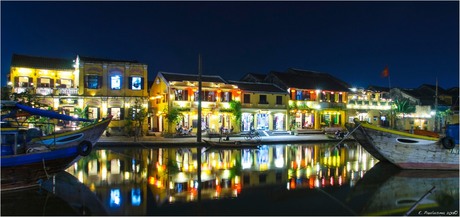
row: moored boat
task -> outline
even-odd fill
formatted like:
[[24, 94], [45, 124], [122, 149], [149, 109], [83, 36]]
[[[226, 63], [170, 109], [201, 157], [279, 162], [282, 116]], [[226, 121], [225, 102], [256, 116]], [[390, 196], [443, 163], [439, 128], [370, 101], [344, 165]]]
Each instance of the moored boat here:
[[[459, 170], [459, 151], [458, 144], [455, 144], [458, 138], [454, 138], [448, 134], [444, 137], [440, 138], [418, 135], [400, 131], [379, 127], [363, 122], [355, 121], [355, 126], [347, 125], [348, 130], [356, 140], [360, 143], [363, 148], [380, 161], [388, 161], [403, 169], [421, 169], [444, 170]], [[458, 137], [458, 132], [456, 136]]]
[[238, 141], [228, 142], [214, 142], [207, 140], [202, 140], [208, 145], [208, 149], [212, 148], [223, 149], [244, 149], [259, 148], [260, 146], [260, 142], [242, 142]]
[[[1, 132], [1, 190], [8, 190], [36, 186], [40, 179], [48, 178], [52, 174], [62, 171], [69, 167], [72, 163], [78, 160], [82, 156], [87, 156], [91, 151], [111, 121], [111, 117], [109, 117], [93, 123], [80, 129], [60, 133], [58, 132], [48, 135], [33, 133], [36, 129], [25, 129], [21, 126], [14, 126], [10, 125], [6, 127], [2, 125]], [[42, 114], [39, 109], [30, 108], [28, 112], [37, 115], [59, 119], [64, 119], [80, 121], [85, 121], [85, 120], [59, 114], [54, 114], [50, 111], [46, 111]], [[28, 110], [24, 105], [20, 105], [21, 110]]]

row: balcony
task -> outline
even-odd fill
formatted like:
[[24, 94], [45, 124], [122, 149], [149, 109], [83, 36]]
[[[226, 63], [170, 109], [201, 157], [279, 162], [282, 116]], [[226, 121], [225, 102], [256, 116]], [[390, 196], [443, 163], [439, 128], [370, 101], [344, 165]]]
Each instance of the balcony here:
[[172, 104], [173, 107], [180, 108], [191, 108], [191, 101], [173, 101]]
[[26, 92], [26, 90], [30, 90], [31, 93], [33, 93], [34, 88], [32, 87], [14, 87], [13, 92], [18, 94], [21, 93]]
[[57, 88], [57, 94], [60, 95], [78, 95], [78, 88]]
[[320, 102], [319, 104], [323, 109], [330, 108], [336, 108], [345, 109], [346, 107], [345, 103], [333, 102]]
[[52, 95], [53, 93], [53, 89], [48, 87], [40, 87], [36, 88], [36, 94], [45, 95]]

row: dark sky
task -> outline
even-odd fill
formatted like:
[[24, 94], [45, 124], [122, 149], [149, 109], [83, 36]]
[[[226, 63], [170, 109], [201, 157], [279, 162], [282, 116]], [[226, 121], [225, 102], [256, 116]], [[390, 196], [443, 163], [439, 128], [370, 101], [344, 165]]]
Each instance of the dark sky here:
[[[198, 73], [198, 54], [202, 54], [203, 74], [217, 74], [228, 80], [238, 80], [248, 72], [268, 74], [271, 70], [285, 71], [288, 67], [329, 73], [354, 86], [363, 87], [370, 85], [413, 88], [425, 83], [434, 85], [437, 77], [440, 86], [447, 89], [459, 85], [459, 1], [429, 2], [422, 1], [352, 2], [156, 2], [55, 2], [1, 2], [1, 55], [2, 87], [6, 84], [6, 75], [9, 71], [12, 53], [48, 57], [73, 58], [77, 55], [112, 59], [137, 60], [148, 65], [150, 81], [160, 71], [183, 73]], [[391, 79], [381, 77], [381, 72], [388, 65]]]

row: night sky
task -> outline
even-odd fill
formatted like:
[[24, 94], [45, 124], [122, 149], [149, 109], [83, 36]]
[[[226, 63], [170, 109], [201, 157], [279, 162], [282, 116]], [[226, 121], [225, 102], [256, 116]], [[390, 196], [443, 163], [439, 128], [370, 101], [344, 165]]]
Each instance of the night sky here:
[[[198, 54], [202, 56], [203, 74], [217, 74], [228, 80], [239, 80], [247, 73], [259, 73], [266, 74], [272, 71], [284, 71], [290, 68], [295, 68], [329, 73], [353, 86], [364, 87], [370, 85], [415, 88], [423, 84], [435, 84], [437, 77], [441, 88], [459, 87], [459, 1], [431, 2], [417, 1], [401, 2], [396, 1], [380, 2], [224, 2], [62, 2], [1, 2], [1, 62], [2, 86], [6, 85], [6, 75], [9, 71], [12, 53], [37, 56], [64, 58], [73, 58], [77, 55], [112, 59], [135, 60], [148, 64], [149, 81], [160, 71], [192, 74], [198, 72]], [[381, 73], [385, 66], [389, 68], [390, 79], [381, 77]]]

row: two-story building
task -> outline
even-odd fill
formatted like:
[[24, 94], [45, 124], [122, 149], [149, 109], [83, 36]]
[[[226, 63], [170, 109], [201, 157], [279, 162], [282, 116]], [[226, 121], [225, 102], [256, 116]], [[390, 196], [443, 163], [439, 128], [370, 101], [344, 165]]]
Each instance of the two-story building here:
[[347, 121], [352, 123], [355, 118], [357, 118], [361, 121], [366, 121], [373, 124], [382, 126], [389, 127], [390, 125], [392, 102], [391, 98], [389, 94], [389, 88], [373, 86], [369, 86], [368, 88], [350, 88], [350, 91], [348, 95], [347, 112]]
[[[288, 92], [289, 96], [288, 108], [290, 117], [288, 121], [289, 125], [288, 130], [292, 130], [305, 128], [320, 129], [324, 127], [337, 126], [344, 126], [346, 119], [346, 105], [348, 98], [348, 94], [349, 88], [348, 84], [326, 73], [315, 72], [291, 68], [284, 72], [271, 71], [264, 79], [264, 81], [275, 84]], [[241, 80], [256, 80], [261, 77], [260, 76], [248, 75]]]
[[274, 84], [269, 83], [234, 81], [228, 81], [232, 84], [236, 85], [241, 91], [241, 102], [242, 108], [241, 127], [241, 131], [249, 131], [252, 127], [257, 130], [286, 130], [287, 122], [287, 104], [289, 95], [286, 91]]
[[[135, 61], [115, 60], [77, 56], [75, 59], [53, 58], [14, 54], [12, 58], [11, 69], [8, 77], [9, 81], [8, 84], [14, 93], [21, 93], [28, 89], [31, 94], [35, 94], [42, 104], [50, 106], [57, 112], [68, 115], [75, 115], [75, 108], [81, 108], [88, 107], [89, 114], [88, 115], [90, 119], [99, 119], [112, 114], [113, 120], [108, 128], [109, 132], [117, 134], [124, 134], [123, 129], [128, 110], [133, 104], [138, 103], [147, 109], [148, 96], [147, 89], [147, 65]], [[57, 126], [61, 125], [75, 127], [74, 123], [68, 122], [59, 122]], [[145, 131], [148, 128], [143, 126]]]
[[[181, 115], [181, 120], [176, 124], [186, 129], [192, 127], [195, 133], [198, 125], [198, 85], [199, 79], [198, 75], [164, 72], [159, 72], [156, 77], [150, 90], [151, 105], [153, 108], [153, 115], [150, 120], [152, 130], [158, 132], [168, 132], [172, 133], [174, 128], [179, 126], [168, 126], [173, 123], [167, 120], [166, 116], [173, 108], [178, 109]], [[201, 100], [202, 113], [201, 120], [203, 130], [208, 128], [217, 132], [221, 126], [228, 129], [233, 126], [230, 102], [233, 100], [239, 101], [241, 92], [236, 85], [230, 84], [219, 76], [213, 75], [201, 75], [201, 81], [202, 85]], [[234, 126], [235, 130], [238, 127]]]

